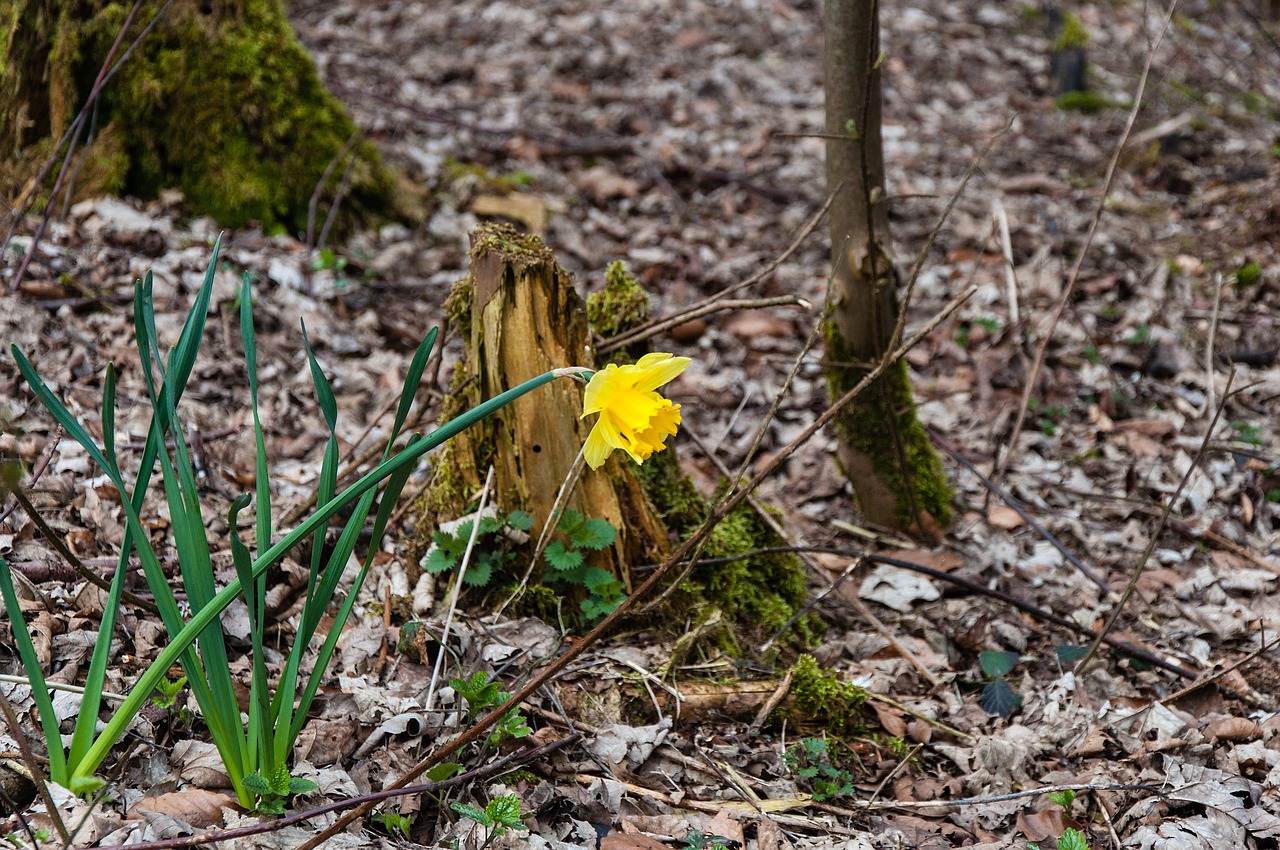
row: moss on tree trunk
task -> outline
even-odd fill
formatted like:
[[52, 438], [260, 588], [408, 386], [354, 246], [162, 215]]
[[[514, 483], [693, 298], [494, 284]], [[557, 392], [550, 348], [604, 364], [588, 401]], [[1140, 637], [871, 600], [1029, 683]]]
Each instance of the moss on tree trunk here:
[[[341, 154], [356, 128], [338, 101], [322, 86], [310, 56], [296, 38], [280, 0], [175, 0], [100, 94], [86, 157], [76, 176], [77, 197], [108, 193], [153, 197], [164, 188], [180, 188], [191, 206], [230, 228], [255, 220], [268, 229], [304, 230], [310, 199], [330, 163]], [[87, 97], [132, 4], [90, 0], [9, 0], [0, 20], [0, 143], [7, 149], [0, 187], [11, 197], [21, 190], [72, 122]], [[361, 140], [348, 151], [355, 159], [342, 209], [344, 226], [409, 213], [395, 179], [370, 143]], [[144, 2], [116, 55], [116, 60], [163, 5], [157, 0]], [[318, 212], [322, 222], [346, 168], [346, 156], [332, 170]]]

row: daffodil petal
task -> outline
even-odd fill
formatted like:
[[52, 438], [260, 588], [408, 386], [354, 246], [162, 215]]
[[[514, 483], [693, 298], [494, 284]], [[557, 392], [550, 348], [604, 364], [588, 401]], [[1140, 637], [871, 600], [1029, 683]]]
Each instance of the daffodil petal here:
[[609, 364], [605, 368], [594, 373], [587, 386], [584, 395], [583, 417], [601, 411], [604, 407], [605, 398], [613, 391], [619, 368], [616, 364]]
[[591, 469], [599, 469], [606, 461], [614, 449], [605, 438], [604, 431], [598, 423], [590, 432], [583, 448], [584, 459]]
[[633, 367], [638, 371], [634, 385], [637, 390], [644, 392], [652, 391], [676, 378], [690, 365], [690, 357], [675, 357], [669, 354], [659, 353], [651, 353], [643, 356]]

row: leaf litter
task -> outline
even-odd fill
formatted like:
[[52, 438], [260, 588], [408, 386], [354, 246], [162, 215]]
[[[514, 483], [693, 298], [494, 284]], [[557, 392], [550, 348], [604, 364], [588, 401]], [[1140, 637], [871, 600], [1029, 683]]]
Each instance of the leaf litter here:
[[[1269, 846], [1276, 838], [1280, 660], [1267, 646], [1278, 624], [1277, 342], [1278, 52], [1246, 10], [1189, 1], [1155, 65], [1162, 78], [1144, 109], [1064, 321], [1059, 324], [1008, 472], [997, 484], [1110, 589], [1105, 592], [969, 471], [952, 465], [960, 513], [945, 546], [954, 573], [1096, 630], [1106, 617], [1203, 439], [1215, 404], [1227, 407], [1204, 464], [1192, 474], [1121, 622], [1126, 641], [1206, 676], [1248, 659], [1203, 688], [1117, 652], [1077, 675], [1059, 647], [1085, 643], [1078, 635], [942, 579], [892, 575], [893, 597], [864, 596], [883, 634], [837, 593], [817, 603], [828, 629], [814, 652], [825, 666], [901, 706], [875, 712], [913, 754], [850, 742], [862, 761], [854, 797], [814, 805], [781, 758], [801, 733], [775, 721], [749, 737], [750, 719], [723, 712], [682, 721], [678, 694], [700, 671], [655, 678], [674, 648], [647, 634], [590, 653], [528, 711], [537, 737], [555, 738], [575, 723], [589, 738], [506, 780], [484, 781], [467, 799], [518, 794], [534, 846], [615, 846], [688, 846], [695, 831], [760, 847], [1014, 846], [1055, 840], [1071, 818], [1097, 847]], [[608, 261], [624, 258], [666, 315], [749, 276], [779, 256], [823, 198], [820, 139], [787, 137], [821, 129], [820, 9], [812, 2], [603, 6], [570, 0], [524, 4], [293, 3], [290, 13], [326, 77], [389, 156], [438, 199], [423, 228], [390, 225], [336, 247], [339, 265], [294, 239], [246, 230], [228, 236], [189, 423], [201, 435], [211, 517], [250, 484], [254, 465], [230, 308], [243, 270], [258, 278], [262, 404], [272, 451], [274, 496], [287, 506], [309, 497], [326, 433], [312, 402], [297, 320], [303, 317], [340, 400], [339, 438], [352, 447], [375, 444], [417, 338], [439, 319], [447, 287], [466, 272], [466, 232], [483, 216], [504, 215], [539, 227], [583, 290], [598, 286]], [[1014, 415], [1039, 327], [1059, 298], [1124, 121], [1121, 109], [1085, 114], [1054, 109], [1047, 79], [1048, 25], [1032, 5], [917, 0], [884, 8], [886, 152], [899, 256], [918, 251], [977, 150], [1012, 117], [1014, 122], [929, 254], [908, 318], [920, 322], [971, 279], [979, 294], [908, 355], [923, 419], [989, 477]], [[206, 262], [215, 224], [186, 217], [171, 194], [151, 203], [93, 198], [50, 227], [19, 293], [3, 293], [2, 337], [28, 351], [82, 421], [96, 422], [96, 372], [109, 358], [121, 366], [121, 394], [144, 394], [130, 359], [129, 287], [148, 267], [155, 271], [160, 335], [172, 339]], [[426, 712], [433, 646], [413, 659], [381, 617], [387, 597], [410, 597], [438, 632], [443, 611], [410, 589], [405, 543], [393, 536], [295, 756], [327, 800], [377, 790], [466, 718], [448, 686]], [[691, 431], [730, 468], [740, 463], [818, 311], [784, 307], [699, 318], [662, 344], [698, 364], [671, 388]], [[177, 710], [140, 716], [112, 801], [95, 806], [78, 843], [146, 840], [255, 822], [216, 804], [226, 775]], [[124, 529], [116, 495], [28, 399], [6, 354], [0, 362], [3, 450], [33, 468], [52, 458], [32, 493], [49, 524], [85, 562], [107, 574]], [[69, 575], [20, 510], [0, 524], [0, 551], [16, 568], [42, 662], [74, 685], [102, 598]], [[831, 436], [818, 434], [760, 492], [798, 543], [849, 549], [896, 548], [857, 526], [857, 506], [833, 465]], [[1154, 5], [1081, 5], [1094, 88], [1125, 102], [1161, 13]], [[514, 679], [555, 649], [559, 632], [539, 622], [462, 618], [450, 627], [455, 670]], [[822, 303], [828, 250], [813, 237], [750, 292]], [[761, 447], [775, 452], [825, 407], [825, 385], [817, 362], [803, 365]], [[123, 691], [161, 639], [144, 614], [126, 609], [109, 690]], [[981, 652], [1015, 653], [1018, 662], [1002, 679], [1023, 702], [1006, 720], [981, 709]], [[1054, 785], [1088, 786], [1060, 816], [1042, 797], [993, 798]], [[431, 820], [414, 838], [480, 843], [482, 832]], [[677, 437], [683, 464], [710, 485], [720, 473], [703, 451]], [[326, 820], [252, 839], [259, 846], [298, 846]], [[1012, 298], [992, 210], [1007, 219], [1016, 298]], [[816, 597], [850, 562], [825, 555], [812, 578]], [[158, 534], [168, 526], [162, 499], [145, 509]], [[69, 823], [90, 807], [59, 797]], [[1228, 363], [1241, 391], [1222, 402]], [[79, 703], [69, 692], [56, 705], [70, 715]], [[146, 430], [139, 417], [124, 430], [136, 441]], [[399, 812], [435, 809], [406, 797]], [[21, 709], [22, 685], [2, 685]]]

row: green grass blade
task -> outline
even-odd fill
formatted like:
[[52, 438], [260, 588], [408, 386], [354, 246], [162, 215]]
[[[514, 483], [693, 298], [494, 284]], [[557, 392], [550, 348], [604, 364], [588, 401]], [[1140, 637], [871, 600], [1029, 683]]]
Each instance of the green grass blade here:
[[[426, 453], [512, 401], [556, 379], [555, 372], [547, 372], [499, 395], [448, 422], [428, 436], [367, 473], [332, 499], [318, 507], [310, 517], [255, 558], [253, 572], [255, 578], [278, 561], [304, 538], [312, 534], [353, 499], [361, 496], [398, 471], [414, 467]], [[102, 761], [113, 742], [119, 738], [147, 695], [154, 689], [167, 670], [193, 642], [196, 638], [242, 592], [238, 577], [220, 591], [212, 602], [197, 613], [143, 673], [134, 688], [109, 722], [77, 770], [77, 775], [90, 775]]]
[[422, 375], [437, 338], [439, 329], [431, 328], [420, 344], [408, 368], [391, 434], [388, 445], [394, 442], [400, 433], [406, 421], [420, 383]]
[[256, 364], [256, 340], [252, 314], [251, 277], [246, 273], [242, 280], [240, 303], [240, 326], [249, 388], [254, 426], [256, 454], [255, 477], [256, 505], [256, 538], [258, 551], [263, 551], [270, 546], [272, 534], [271, 521], [271, 501], [269, 481], [269, 467], [259, 409], [258, 378]]
[[[288, 750], [297, 738], [336, 646], [337, 641], [353, 607], [359, 589], [378, 550], [380, 541], [402, 491], [413, 471], [413, 467], [406, 467], [395, 472], [388, 478], [376, 516], [369, 551], [347, 597], [342, 604], [309, 676], [294, 718], [289, 727]], [[406, 446], [406, 450], [412, 449], [423, 439], [415, 435]]]
[[50, 779], [65, 788], [69, 788], [71, 779], [61, 737], [59, 725], [34, 645], [24, 617], [21, 611], [7, 561], [0, 556], [0, 593], [9, 616], [10, 624], [24, 669], [32, 688], [32, 696], [37, 708], [48, 751], [50, 766]]
[[[126, 556], [118, 561], [98, 629], [98, 638], [95, 643], [86, 677], [80, 710], [77, 716], [67, 759], [68, 764], [77, 764], [91, 745], [96, 729], [110, 653], [112, 639], [122, 596], [127, 566], [127, 549]], [[116, 464], [114, 426], [115, 420], [116, 374], [113, 363], [108, 363], [105, 371], [101, 419], [103, 435], [103, 454], [112, 464]]]
[[[248, 599], [253, 665], [248, 716], [247, 753], [248, 757], [244, 767], [246, 775], [258, 771], [270, 776], [274, 766], [267, 761], [268, 701], [269, 688], [263, 654], [264, 611], [261, 598]], [[237, 575], [243, 587], [251, 587], [259, 582], [252, 576], [252, 556], [240, 537], [237, 526], [238, 514], [250, 501], [248, 495], [242, 495], [233, 502], [228, 514], [230, 546]]]

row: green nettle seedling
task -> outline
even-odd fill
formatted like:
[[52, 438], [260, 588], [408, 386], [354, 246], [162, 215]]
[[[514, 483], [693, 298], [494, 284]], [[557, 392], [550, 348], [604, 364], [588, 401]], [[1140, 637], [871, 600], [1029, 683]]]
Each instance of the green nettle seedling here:
[[453, 803], [451, 807], [456, 812], [486, 828], [488, 832], [485, 840], [481, 845], [481, 850], [489, 845], [498, 837], [508, 830], [526, 830], [521, 821], [523, 816], [520, 810], [520, 802], [517, 795], [511, 794], [493, 798], [483, 809], [463, 803]]
[[[504, 516], [485, 516], [481, 518], [471, 559], [463, 579], [465, 584], [478, 587], [488, 586], [492, 579], [517, 557], [511, 546], [517, 532], [526, 535], [533, 523], [532, 514], [516, 510]], [[423, 563], [423, 569], [432, 574], [440, 574], [457, 567], [461, 562], [474, 528], [474, 520], [468, 519], [460, 523], [453, 531], [437, 530], [432, 537], [434, 547]]]
[[[501, 705], [510, 698], [510, 693], [499, 689], [497, 683], [489, 681], [488, 676], [482, 672], [476, 672], [468, 679], [455, 678], [450, 681], [450, 686], [458, 696], [466, 701], [470, 719], [475, 720], [487, 709]], [[517, 709], [510, 709], [496, 724], [487, 739], [488, 745], [495, 746], [506, 740], [527, 737], [532, 733], [523, 716]]]
[[826, 739], [809, 737], [803, 739], [784, 753], [784, 761], [788, 768], [799, 777], [808, 781], [813, 801], [821, 802], [854, 794], [855, 788], [852, 774], [833, 765]]
[[[585, 564], [587, 554], [611, 546], [616, 539], [617, 530], [602, 518], [587, 518], [575, 509], [564, 509], [555, 528], [563, 539], [553, 540], [543, 554], [546, 565], [543, 581], [549, 587], [566, 596], [578, 588], [586, 589], [587, 596], [579, 603], [584, 622], [592, 624], [615, 610], [625, 598], [625, 588], [609, 571]], [[487, 516], [480, 518], [471, 560], [463, 577], [464, 585], [486, 587], [518, 558], [515, 542], [522, 542], [533, 525], [533, 515], [523, 511], [513, 511], [506, 515]], [[467, 518], [452, 530], [437, 530], [432, 537], [433, 547], [423, 562], [423, 569], [437, 575], [459, 567], [476, 521]]]
[[708, 834], [696, 829], [690, 829], [684, 839], [684, 846], [681, 850], [728, 850], [731, 841], [728, 837], [714, 834]]
[[548, 568], [544, 576], [544, 583], [564, 594], [574, 587], [585, 587], [589, 595], [579, 605], [588, 624], [597, 621], [615, 610], [625, 598], [625, 588], [611, 573], [603, 569], [585, 564], [585, 553], [606, 548], [614, 543], [617, 535], [616, 529], [607, 521], [597, 518], [586, 518], [575, 509], [565, 509], [557, 525], [557, 531], [564, 535], [564, 541], [556, 540], [548, 545], [544, 555]]
[[[247, 275], [239, 296], [239, 315], [256, 450], [254, 528], [255, 555], [240, 537], [239, 516], [251, 500], [244, 494], [231, 505], [227, 522], [236, 578], [220, 590], [215, 586], [210, 543], [197, 480], [178, 407], [195, 364], [210, 306], [219, 249], [218, 244], [175, 346], [162, 358], [157, 334], [150, 272], [135, 288], [134, 311], [136, 340], [151, 418], [135, 481], [127, 484], [116, 446], [116, 370], [108, 363], [103, 376], [100, 445], [76, 419], [16, 346], [11, 347], [15, 364], [40, 403], [107, 476], [120, 495], [126, 528], [69, 746], [64, 741], [32, 638], [19, 606], [9, 565], [0, 557], [0, 589], [23, 665], [30, 681], [48, 752], [50, 779], [77, 794], [90, 794], [104, 783], [94, 774], [143, 706], [162, 685], [172, 665], [179, 663], [242, 807], [278, 812], [282, 799], [303, 787], [287, 773], [288, 759], [405, 482], [424, 454], [507, 404], [558, 377], [588, 374], [578, 369], [550, 371], [461, 414], [428, 436], [412, 435], [396, 450], [437, 332], [430, 331], [412, 358], [381, 462], [342, 492], [337, 491], [339, 460], [335, 396], [302, 330], [316, 394], [329, 434], [320, 470], [316, 512], [290, 533], [278, 536], [271, 520], [270, 471], [259, 413], [251, 291]], [[98, 728], [109, 653], [130, 558], [135, 552], [170, 640], [102, 728]], [[285, 666], [274, 688], [269, 684], [264, 654], [266, 571], [307, 539], [312, 541], [305, 601]], [[239, 596], [248, 604], [252, 653], [247, 722], [242, 720], [219, 616]], [[166, 576], [142, 511], [158, 463], [187, 609], [181, 608]], [[303, 661], [337, 592], [339, 581], [363, 538], [367, 546], [348, 594], [338, 608], [315, 658]], [[340, 535], [333, 546], [324, 545], [330, 519], [345, 509]]]

